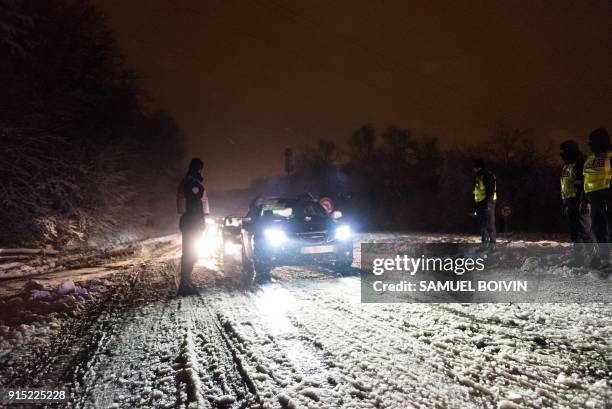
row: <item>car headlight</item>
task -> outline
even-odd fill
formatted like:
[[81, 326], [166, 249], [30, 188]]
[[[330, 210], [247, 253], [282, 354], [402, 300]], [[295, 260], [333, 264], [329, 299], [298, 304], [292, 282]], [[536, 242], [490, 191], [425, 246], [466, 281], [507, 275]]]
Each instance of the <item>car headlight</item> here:
[[227, 242], [225, 243], [224, 244], [224, 250], [225, 254], [230, 255], [237, 255], [241, 253], [242, 247], [240, 243]]
[[288, 239], [286, 234], [283, 230], [276, 228], [269, 228], [264, 231], [264, 234], [267, 240], [270, 244], [277, 245], [281, 244], [287, 241]]
[[346, 225], [342, 225], [336, 228], [336, 230], [335, 235], [336, 239], [344, 241], [344, 240], [348, 240], [352, 236], [352, 232], [350, 226]]

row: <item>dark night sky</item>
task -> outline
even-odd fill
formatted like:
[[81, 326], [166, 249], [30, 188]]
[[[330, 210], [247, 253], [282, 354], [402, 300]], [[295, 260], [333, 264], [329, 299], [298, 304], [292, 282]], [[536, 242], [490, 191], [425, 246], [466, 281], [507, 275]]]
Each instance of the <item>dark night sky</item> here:
[[242, 1], [99, 0], [97, 4], [107, 15], [129, 64], [142, 76], [144, 86], [159, 107], [173, 115], [188, 134], [191, 153], [205, 159], [208, 186], [214, 189], [246, 186], [253, 177], [282, 172], [283, 147], [304, 145], [322, 136], [343, 143], [354, 129], [369, 122], [380, 130], [392, 124], [408, 128], [419, 134], [437, 135], [446, 145], [477, 139], [492, 132], [498, 117], [508, 118], [517, 126], [530, 128], [534, 137], [557, 141], [570, 136], [585, 138], [590, 129], [601, 126], [612, 127], [612, 1], [551, 1], [301, 1], [265, 0]]

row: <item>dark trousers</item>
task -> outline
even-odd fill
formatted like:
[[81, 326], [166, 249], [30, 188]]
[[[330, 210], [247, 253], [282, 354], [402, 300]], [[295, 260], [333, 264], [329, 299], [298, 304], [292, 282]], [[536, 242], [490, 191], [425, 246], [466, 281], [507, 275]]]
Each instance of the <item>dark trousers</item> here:
[[201, 238], [203, 229], [202, 222], [196, 217], [185, 214], [181, 217], [179, 225], [182, 233], [182, 245], [181, 268], [180, 286], [188, 286], [192, 285], [192, 273], [194, 266], [198, 259], [198, 255], [196, 246], [199, 238]]
[[594, 255], [596, 250], [592, 244], [585, 244], [588, 243], [593, 243], [596, 241], [591, 229], [591, 215], [582, 213], [580, 210], [580, 204], [577, 198], [565, 199], [566, 213], [570, 234], [570, 238], [573, 244], [574, 262], [580, 264], [584, 262], [586, 257], [591, 254]]
[[611, 189], [608, 188], [588, 193], [587, 196], [591, 206], [591, 231], [599, 245], [595, 249], [595, 265], [607, 266], [610, 260], [610, 251], [609, 246], [602, 243], [610, 243], [610, 223], [612, 220], [612, 206]]
[[481, 241], [484, 243], [496, 243], [495, 211], [495, 201], [486, 199], [477, 203], [476, 210], [477, 218], [481, 235]]
[[570, 238], [573, 243], [592, 243], [596, 240], [591, 231], [591, 216], [588, 214], [584, 214], [580, 212], [579, 200], [576, 198], [569, 198], [571, 199], [566, 199], [565, 204], [567, 211], [567, 217], [570, 234]]
[[611, 193], [611, 189], [604, 189], [588, 193], [588, 198], [591, 205], [591, 230], [595, 237], [598, 243], [610, 243], [610, 222], [612, 219], [611, 210], [612, 212]]

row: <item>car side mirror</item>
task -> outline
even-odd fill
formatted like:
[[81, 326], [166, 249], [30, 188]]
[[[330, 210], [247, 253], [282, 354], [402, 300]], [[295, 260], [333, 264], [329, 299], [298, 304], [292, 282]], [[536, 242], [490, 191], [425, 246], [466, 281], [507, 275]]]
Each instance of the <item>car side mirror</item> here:
[[342, 212], [337, 210], [332, 212], [332, 218], [335, 220], [342, 218]]

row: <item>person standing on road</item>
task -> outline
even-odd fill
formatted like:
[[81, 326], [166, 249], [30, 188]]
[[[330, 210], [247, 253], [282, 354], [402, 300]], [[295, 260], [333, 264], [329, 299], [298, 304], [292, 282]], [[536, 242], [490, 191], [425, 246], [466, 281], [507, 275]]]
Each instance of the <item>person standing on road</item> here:
[[[586, 160], [584, 166], [583, 174], [584, 178], [584, 188], [585, 196], [581, 206], [585, 208], [590, 205], [592, 224], [591, 229], [598, 243], [610, 243], [610, 223], [612, 219], [612, 203], [610, 181], [612, 178], [612, 162], [611, 164], [612, 152], [610, 149], [610, 140], [608, 132], [605, 128], [598, 128], [591, 132], [589, 136], [589, 146], [592, 152]], [[600, 245], [599, 250], [599, 256], [593, 260], [593, 267], [598, 267], [607, 266], [609, 262], [609, 255], [606, 246], [605, 250]]]
[[496, 244], [496, 238], [495, 216], [496, 190], [496, 179], [494, 174], [485, 168], [483, 159], [476, 159], [474, 162], [474, 171], [476, 175], [474, 188], [473, 192], [475, 201], [475, 214], [477, 218], [480, 230], [482, 243], [487, 243]]
[[199, 238], [201, 238], [205, 227], [205, 215], [208, 211], [207, 198], [207, 194], [202, 183], [203, 161], [198, 158], [193, 158], [190, 162], [187, 174], [180, 183], [177, 194], [177, 210], [181, 215], [179, 225], [182, 235], [182, 250], [180, 284], [178, 290], [178, 295], [194, 295], [199, 293], [192, 281], [192, 271], [198, 257], [196, 245]]
[[589, 207], [585, 205], [580, 205], [583, 200], [584, 193], [583, 184], [583, 173], [585, 157], [575, 140], [566, 140], [560, 146], [560, 155], [564, 163], [560, 178], [562, 205], [562, 211], [568, 222], [571, 240], [574, 245], [574, 259], [571, 264], [579, 266], [584, 264], [585, 250], [581, 243], [592, 243], [594, 240], [591, 230], [591, 220], [589, 212]]

